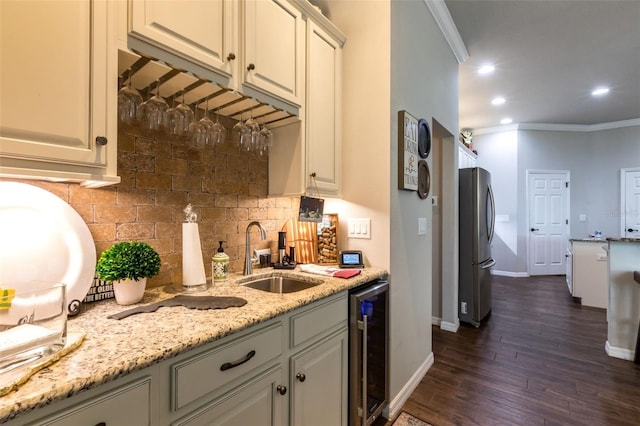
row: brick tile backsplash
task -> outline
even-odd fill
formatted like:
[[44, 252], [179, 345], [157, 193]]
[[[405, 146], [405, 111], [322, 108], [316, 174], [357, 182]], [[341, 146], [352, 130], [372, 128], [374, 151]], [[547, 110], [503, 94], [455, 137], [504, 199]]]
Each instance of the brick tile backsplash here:
[[289, 219], [297, 214], [298, 198], [271, 198], [267, 196], [268, 159], [256, 157], [240, 151], [228, 141], [214, 148], [195, 148], [184, 141], [174, 141], [142, 134], [129, 128], [120, 132], [118, 140], [118, 174], [121, 178], [121, 184], [95, 189], [89, 189], [73, 184], [11, 179], [38, 186], [51, 192], [70, 204], [86, 222], [95, 242], [97, 255], [118, 241], [139, 240], [147, 242], [159, 252], [162, 262], [160, 274], [148, 280], [147, 287], [180, 284], [182, 277], [182, 224], [184, 220], [183, 208], [190, 202], [197, 214], [206, 275], [210, 278], [210, 258], [215, 254], [219, 241], [225, 241], [225, 252], [230, 255], [231, 272], [241, 272], [244, 264], [245, 230], [250, 221], [259, 220], [268, 231], [268, 241], [261, 241], [257, 229], [251, 231], [252, 248], [270, 248], [274, 256], [277, 250], [277, 233]]

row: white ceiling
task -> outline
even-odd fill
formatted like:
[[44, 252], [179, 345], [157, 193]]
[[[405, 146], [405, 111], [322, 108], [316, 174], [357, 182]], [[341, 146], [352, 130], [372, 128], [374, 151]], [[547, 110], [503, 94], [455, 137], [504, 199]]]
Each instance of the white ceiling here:
[[[476, 129], [500, 126], [500, 120], [507, 116], [512, 118], [514, 124], [529, 123], [580, 125], [593, 125], [640, 118], [640, 0], [444, 0], [471, 57], [460, 66], [460, 129]], [[599, 85], [608, 85], [612, 91], [601, 99], [590, 96], [591, 89]], [[495, 63], [496, 69], [492, 75], [480, 76], [475, 71], [486, 62]], [[499, 95], [506, 98], [506, 103], [496, 108], [490, 104], [491, 99]]]

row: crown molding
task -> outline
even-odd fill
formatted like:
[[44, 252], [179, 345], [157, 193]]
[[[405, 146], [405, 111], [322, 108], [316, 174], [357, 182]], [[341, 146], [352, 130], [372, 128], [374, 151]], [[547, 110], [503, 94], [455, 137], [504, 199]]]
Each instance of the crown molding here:
[[629, 127], [640, 126], [640, 118], [632, 119], [613, 122], [588, 125], [556, 124], [546, 123], [525, 123], [515, 124], [485, 128], [473, 129], [472, 132], [475, 135], [489, 134], [517, 130], [540, 131], [556, 131], [579, 132], [590, 132], [606, 130]]
[[448, 9], [445, 4], [444, 0], [424, 0], [425, 3], [430, 11], [451, 49], [459, 64], [461, 64], [469, 58], [469, 54], [453, 20]]

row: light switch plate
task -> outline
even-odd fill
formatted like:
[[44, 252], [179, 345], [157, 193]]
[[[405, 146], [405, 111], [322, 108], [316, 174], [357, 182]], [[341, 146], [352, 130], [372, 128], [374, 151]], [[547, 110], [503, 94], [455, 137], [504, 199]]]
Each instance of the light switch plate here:
[[348, 218], [348, 238], [371, 239], [371, 218]]
[[418, 218], [418, 235], [426, 235], [427, 231], [427, 218]]

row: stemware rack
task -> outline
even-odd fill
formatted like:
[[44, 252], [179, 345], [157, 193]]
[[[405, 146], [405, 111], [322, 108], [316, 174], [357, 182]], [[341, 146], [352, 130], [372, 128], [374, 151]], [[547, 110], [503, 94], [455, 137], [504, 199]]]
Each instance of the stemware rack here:
[[209, 111], [239, 122], [250, 114], [254, 119], [270, 128], [284, 126], [300, 120], [296, 115], [205, 79], [199, 77], [187, 71], [176, 68], [169, 64], [140, 54], [119, 50], [118, 69], [120, 86], [127, 84], [131, 77], [131, 85], [139, 91], [143, 98], [147, 99], [158, 91], [160, 96], [170, 105], [174, 102], [181, 102], [184, 98], [184, 103], [204, 111], [208, 100]]

